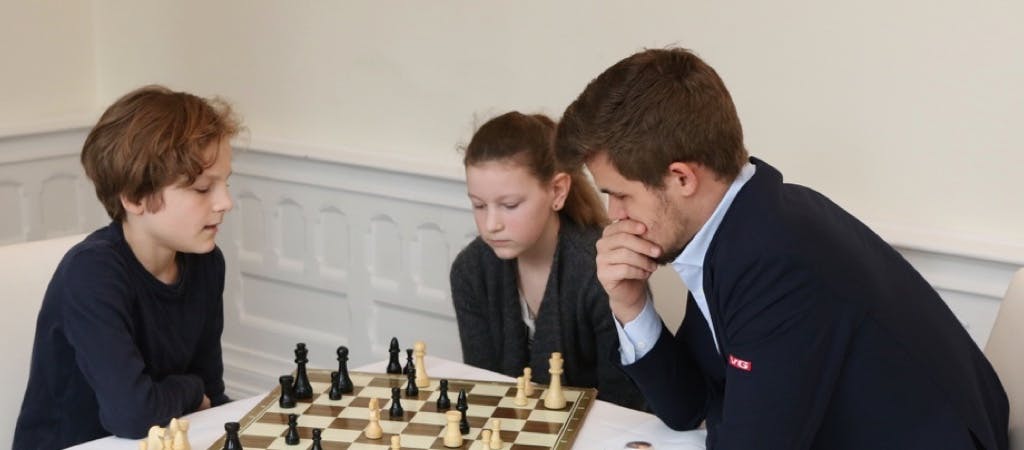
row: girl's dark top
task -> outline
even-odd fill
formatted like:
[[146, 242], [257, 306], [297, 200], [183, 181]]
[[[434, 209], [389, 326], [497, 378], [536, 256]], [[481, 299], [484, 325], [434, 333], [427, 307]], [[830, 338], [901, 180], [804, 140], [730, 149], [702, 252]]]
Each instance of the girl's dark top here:
[[453, 300], [460, 333], [464, 363], [514, 377], [522, 376], [524, 366], [532, 367], [532, 381], [548, 385], [550, 379], [548, 359], [553, 351], [561, 352], [564, 359], [563, 383], [568, 386], [598, 388], [598, 399], [644, 411], [645, 403], [637, 388], [622, 370], [618, 353], [618, 338], [606, 294], [596, 277], [595, 246], [601, 230], [578, 226], [562, 215], [557, 245], [542, 302], [535, 323], [534, 342], [529, 344], [527, 327], [523, 321], [517, 278], [516, 260], [500, 260], [488, 245], [479, 237], [462, 250], [453, 264], [450, 275]]
[[53, 275], [38, 316], [28, 384], [16, 428], [13, 449], [58, 449], [109, 435], [141, 439], [152, 425], [165, 426], [170, 420], [198, 409], [205, 393], [215, 406], [226, 402], [220, 340], [223, 324], [224, 258], [218, 248], [207, 254], [178, 254], [179, 280], [175, 285], [164, 284], [147, 271], [136, 258], [124, 238], [121, 224], [116, 222], [93, 233], [66, 254]]

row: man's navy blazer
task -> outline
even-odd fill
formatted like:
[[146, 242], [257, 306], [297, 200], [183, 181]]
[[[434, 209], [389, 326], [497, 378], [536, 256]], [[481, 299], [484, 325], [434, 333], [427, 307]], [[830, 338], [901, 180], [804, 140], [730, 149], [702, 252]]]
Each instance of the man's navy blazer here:
[[625, 368], [640, 387], [655, 414], [673, 429], [691, 429], [706, 421], [708, 449], [1007, 449], [1008, 400], [993, 368], [942, 299], [906, 260], [870, 229], [822, 195], [801, 185], [783, 184], [780, 172], [755, 158], [756, 173], [738, 193], [713, 238], [704, 261], [704, 288], [718, 345], [718, 352], [705, 320], [689, 295], [684, 321], [674, 337], [665, 329], [650, 353]]

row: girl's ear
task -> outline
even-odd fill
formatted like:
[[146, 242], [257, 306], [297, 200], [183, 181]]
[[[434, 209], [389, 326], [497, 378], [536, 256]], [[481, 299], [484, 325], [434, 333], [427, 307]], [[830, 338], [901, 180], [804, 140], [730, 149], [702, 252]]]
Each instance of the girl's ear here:
[[571, 176], [564, 172], [557, 172], [551, 180], [550, 186], [553, 199], [552, 207], [554, 211], [558, 211], [562, 209], [571, 187]]

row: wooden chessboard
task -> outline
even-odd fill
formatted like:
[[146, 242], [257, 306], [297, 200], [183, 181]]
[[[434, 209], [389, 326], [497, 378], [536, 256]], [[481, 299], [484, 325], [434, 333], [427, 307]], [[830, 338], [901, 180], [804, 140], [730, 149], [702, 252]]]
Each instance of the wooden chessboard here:
[[[240, 440], [244, 449], [308, 450], [311, 446], [313, 428], [322, 428], [322, 445], [325, 450], [388, 450], [392, 435], [400, 434], [402, 449], [445, 449], [443, 443], [445, 416], [435, 408], [440, 379], [432, 379], [429, 387], [420, 389], [417, 397], [405, 397], [406, 376], [350, 372], [355, 391], [336, 401], [329, 399], [330, 373], [325, 370], [309, 369], [308, 374], [314, 393], [313, 399], [298, 401], [296, 408], [279, 408], [280, 385], [276, 388], [240, 420]], [[486, 449], [486, 443], [478, 441], [482, 427], [490, 428], [492, 419], [501, 419], [503, 450], [570, 450], [596, 395], [596, 390], [564, 387], [567, 407], [560, 410], [545, 409], [542, 399], [546, 386], [536, 386], [526, 406], [515, 406], [516, 387], [514, 383], [449, 379], [449, 395], [453, 409], [460, 389], [466, 389], [469, 406], [466, 415], [471, 428], [460, 448], [468, 450]], [[379, 398], [383, 438], [375, 440], [367, 439], [362, 433], [369, 420], [369, 399]], [[392, 386], [402, 388], [404, 416], [399, 418], [388, 417]], [[289, 414], [298, 414], [298, 430], [301, 440], [298, 445], [285, 445], [285, 438]], [[209, 450], [221, 450], [224, 440], [223, 436], [211, 446]]]

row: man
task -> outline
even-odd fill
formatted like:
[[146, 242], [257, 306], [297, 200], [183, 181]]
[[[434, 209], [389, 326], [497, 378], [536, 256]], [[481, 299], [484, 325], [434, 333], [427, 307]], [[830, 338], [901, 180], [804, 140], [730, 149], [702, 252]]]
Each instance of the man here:
[[[936, 292], [901, 256], [863, 224], [816, 191], [783, 182], [780, 172], [766, 163], [748, 156], [731, 96], [714, 70], [688, 50], [646, 50], [620, 61], [591, 82], [564, 114], [555, 143], [561, 160], [586, 164], [600, 189], [609, 195], [610, 224], [597, 244], [597, 270], [619, 328], [621, 360], [655, 413], [671, 428], [684, 430], [706, 423], [708, 449], [1007, 449], [1008, 401], [999, 381], [986, 359]], [[689, 288], [685, 319], [674, 337], [653, 310], [646, 280], [659, 264], [671, 263]]]

